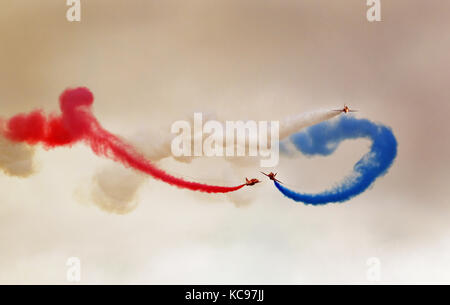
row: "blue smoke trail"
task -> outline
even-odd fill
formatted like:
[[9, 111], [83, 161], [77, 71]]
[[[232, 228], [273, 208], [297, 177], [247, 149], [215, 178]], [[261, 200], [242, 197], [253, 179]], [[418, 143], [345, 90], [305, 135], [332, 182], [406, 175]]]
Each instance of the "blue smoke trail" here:
[[316, 155], [326, 156], [332, 154], [343, 140], [361, 138], [367, 138], [372, 140], [371, 150], [361, 158], [354, 166], [352, 175], [348, 176], [341, 184], [329, 190], [316, 194], [310, 194], [298, 193], [287, 188], [274, 180], [274, 183], [278, 190], [286, 196], [296, 201], [314, 205], [321, 205], [333, 202], [343, 202], [350, 199], [355, 196], [360, 194], [370, 187], [377, 178], [384, 175], [392, 164], [397, 154], [397, 141], [390, 128], [380, 124], [376, 124], [366, 119], [358, 119], [348, 116], [343, 116], [335, 122], [324, 122], [310, 127], [304, 131], [291, 136], [291, 140], [295, 147], [304, 154], [309, 156]]

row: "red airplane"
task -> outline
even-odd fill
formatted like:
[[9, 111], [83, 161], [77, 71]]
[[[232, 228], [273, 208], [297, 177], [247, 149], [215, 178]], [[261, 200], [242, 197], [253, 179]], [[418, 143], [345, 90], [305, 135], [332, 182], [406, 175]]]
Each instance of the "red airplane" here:
[[255, 184], [260, 182], [261, 181], [255, 178], [248, 180], [250, 179], [246, 178], [246, 184], [244, 185], [251, 186], [255, 185]]
[[275, 177], [277, 174], [278, 173], [269, 172], [271, 173], [267, 174], [263, 172], [260, 172], [263, 174], [268, 177], [269, 177], [270, 180], [276, 181], [280, 183], [283, 183], [275, 178]]
[[350, 108], [346, 105], [345, 104], [343, 109], [336, 109], [332, 111], [334, 111], [346, 113], [351, 112], [357, 112], [357, 110], [353, 110], [349, 109]]

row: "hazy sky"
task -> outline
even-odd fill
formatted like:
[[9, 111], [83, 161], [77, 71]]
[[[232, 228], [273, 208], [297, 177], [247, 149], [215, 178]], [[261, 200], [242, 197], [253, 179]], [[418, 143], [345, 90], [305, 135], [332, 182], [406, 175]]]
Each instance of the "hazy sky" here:
[[[136, 137], [138, 131], [147, 139], [165, 132], [174, 120], [184, 119], [195, 111], [212, 112], [226, 119], [280, 119], [287, 115], [327, 107], [341, 107], [345, 103], [361, 111], [356, 115], [391, 126], [399, 143], [397, 159], [387, 175], [376, 182], [372, 189], [346, 203], [319, 207], [304, 206], [284, 198], [268, 181], [237, 195], [252, 202], [238, 206], [225, 196], [197, 194], [137, 176], [129, 170], [121, 170], [130, 176], [120, 186], [126, 189], [132, 178], [142, 181], [131, 210], [124, 214], [109, 213], [92, 202], [92, 178], [101, 171], [121, 171], [82, 145], [48, 151], [38, 148], [35, 154], [36, 173], [27, 179], [0, 175], [0, 283], [66, 283], [66, 260], [73, 256], [81, 258], [83, 283], [367, 283], [367, 258], [376, 257], [381, 261], [381, 280], [385, 282], [450, 282], [449, 195], [448, 187], [450, 150], [448, 121], [450, 89], [447, 83], [450, 78], [450, 1], [381, 1], [382, 22], [367, 22], [365, 0], [253, 1], [82, 1], [81, 23], [66, 21], [66, 1], [48, 0], [38, 1], [2, 0], [0, 6], [0, 118], [38, 108], [58, 111], [57, 98], [65, 88], [82, 85], [90, 88], [95, 96], [94, 112], [105, 127], [117, 134]], [[280, 159], [279, 176], [300, 190], [311, 192], [327, 189], [347, 175], [356, 161], [368, 151], [368, 141], [347, 141], [330, 157]], [[160, 164], [169, 171], [188, 173], [196, 177], [224, 179], [230, 170], [226, 161], [201, 159], [191, 164], [181, 164], [169, 159]], [[229, 175], [231, 180], [257, 176], [259, 167], [241, 169]]]

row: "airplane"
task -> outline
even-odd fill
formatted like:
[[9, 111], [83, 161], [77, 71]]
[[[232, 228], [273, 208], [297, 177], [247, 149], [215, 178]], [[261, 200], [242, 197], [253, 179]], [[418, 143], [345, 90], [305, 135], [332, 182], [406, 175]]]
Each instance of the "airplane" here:
[[269, 177], [270, 180], [276, 181], [280, 183], [283, 183], [275, 178], [275, 177], [277, 174], [278, 173], [269, 172], [271, 173], [267, 174], [263, 172], [260, 172], [263, 174], [268, 177]]
[[332, 111], [334, 111], [346, 113], [351, 112], [357, 112], [357, 110], [348, 109], [350, 108], [346, 105], [345, 104], [343, 109], [336, 109]]
[[250, 179], [246, 178], [246, 184], [244, 185], [251, 186], [252, 186], [256, 184], [257, 183], [261, 182], [261, 181], [255, 178], [248, 180]]

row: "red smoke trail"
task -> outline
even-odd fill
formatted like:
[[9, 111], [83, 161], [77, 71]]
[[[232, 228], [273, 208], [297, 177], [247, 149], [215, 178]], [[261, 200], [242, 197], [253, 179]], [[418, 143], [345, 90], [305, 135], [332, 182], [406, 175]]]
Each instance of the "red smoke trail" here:
[[91, 112], [91, 107], [93, 103], [93, 94], [86, 88], [81, 87], [74, 89], [68, 89], [61, 94], [60, 101], [61, 115], [51, 115], [47, 117], [39, 110], [26, 114], [19, 114], [4, 122], [3, 135], [10, 140], [17, 142], [25, 142], [32, 145], [42, 143], [45, 147], [50, 148], [61, 146], [70, 146], [80, 141], [88, 143], [95, 154], [107, 157], [124, 165], [145, 173], [172, 185], [192, 190], [213, 193], [223, 193], [235, 191], [241, 188], [246, 184], [233, 187], [216, 186], [187, 181], [170, 175], [155, 166], [141, 154], [130, 145], [124, 142], [120, 138], [104, 129]]

